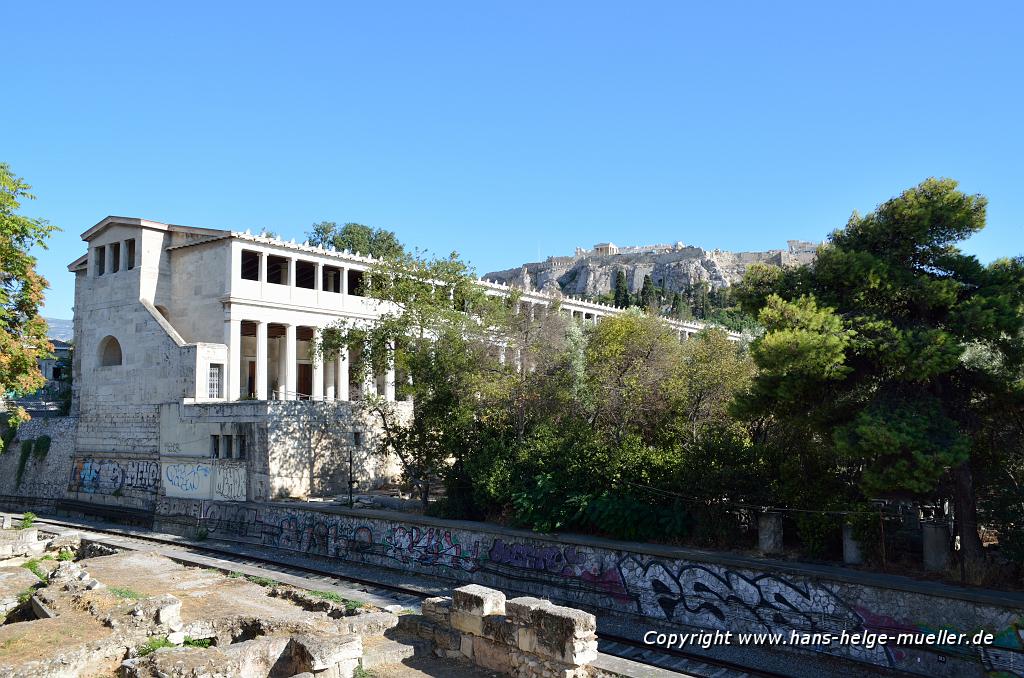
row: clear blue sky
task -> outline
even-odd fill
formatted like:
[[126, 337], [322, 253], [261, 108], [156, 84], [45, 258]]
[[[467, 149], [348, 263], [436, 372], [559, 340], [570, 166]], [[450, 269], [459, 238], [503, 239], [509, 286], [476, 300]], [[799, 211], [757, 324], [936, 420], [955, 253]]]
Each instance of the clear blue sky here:
[[625, 244], [676, 241], [735, 250], [779, 248], [790, 238], [821, 240], [856, 208], [862, 212], [928, 176], [949, 176], [990, 198], [989, 227], [966, 248], [984, 260], [1024, 253], [1024, 46], [1024, 5], [1018, 2], [692, 3], [674, 2], [337, 3], [7, 3], [3, 10], [4, 102], [0, 109], [0, 154], [40, 197], [24, 209], [64, 228], [41, 258], [41, 270], [52, 281], [45, 314], [70, 318], [73, 284], [64, 266], [85, 251], [78, 235], [109, 213], [220, 228], [268, 228], [298, 240], [315, 220], [354, 221], [394, 229], [405, 242], [441, 253], [458, 249], [482, 273], [607, 240]]

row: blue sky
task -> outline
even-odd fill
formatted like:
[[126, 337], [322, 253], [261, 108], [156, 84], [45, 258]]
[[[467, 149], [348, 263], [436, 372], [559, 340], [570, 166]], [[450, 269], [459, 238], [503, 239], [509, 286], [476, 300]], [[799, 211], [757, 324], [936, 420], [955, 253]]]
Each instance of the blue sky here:
[[1012, 2], [702, 3], [673, 2], [367, 3], [36, 3], [10, 3], [4, 8], [5, 102], [0, 109], [0, 158], [33, 185], [38, 198], [23, 209], [63, 227], [39, 262], [52, 285], [44, 313], [69, 318], [74, 286], [64, 266], [85, 251], [79, 234], [109, 213], [212, 228], [268, 228], [298, 240], [315, 220], [354, 221], [393, 229], [407, 243], [442, 253], [457, 249], [483, 273], [606, 240], [627, 244], [676, 241], [735, 250], [779, 248], [790, 238], [821, 240], [856, 208], [862, 212], [928, 176], [950, 176], [990, 199], [989, 227], [966, 246], [983, 260], [1024, 253], [1024, 153], [1021, 27], [1024, 5]]

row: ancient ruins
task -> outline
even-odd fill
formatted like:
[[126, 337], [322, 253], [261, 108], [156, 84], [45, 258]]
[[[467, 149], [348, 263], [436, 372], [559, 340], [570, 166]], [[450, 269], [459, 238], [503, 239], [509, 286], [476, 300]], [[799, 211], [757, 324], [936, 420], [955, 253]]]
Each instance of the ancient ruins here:
[[529, 678], [609, 676], [627, 675], [588, 665], [598, 657], [595, 616], [534, 598], [507, 599], [501, 592], [472, 584], [454, 589], [449, 597], [426, 599], [421, 610], [382, 609], [326, 591], [306, 590], [268, 578], [186, 565], [154, 552], [122, 551], [68, 533], [58, 536], [16, 524], [0, 532], [0, 675], [8, 678], [94, 676], [203, 678], [238, 677], [351, 678], [358, 670], [362, 676], [483, 676], [499, 674]]

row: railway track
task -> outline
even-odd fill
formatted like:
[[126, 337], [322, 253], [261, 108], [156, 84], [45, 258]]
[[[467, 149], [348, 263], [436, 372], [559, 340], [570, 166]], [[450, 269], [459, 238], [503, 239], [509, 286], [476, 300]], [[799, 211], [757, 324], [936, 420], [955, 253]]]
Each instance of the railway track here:
[[[142, 537], [135, 529], [112, 525], [97, 525], [94, 521], [80, 522], [38, 517], [34, 525], [72, 529], [87, 534], [106, 536], [106, 541], [114, 546], [143, 548], [154, 545], [171, 548], [184, 554], [205, 554], [221, 564], [198, 561], [193, 564], [230, 571], [239, 568], [255, 568], [267, 575], [289, 575], [300, 580], [285, 582], [303, 587], [322, 586], [337, 590], [353, 598], [378, 605], [390, 604], [416, 609], [424, 598], [439, 594], [441, 589], [434, 590], [404, 586], [347, 573], [343, 574], [308, 564], [296, 563], [295, 559], [276, 554], [272, 557], [253, 553], [251, 548], [242, 554], [226, 545], [220, 547], [215, 542], [199, 544], [191, 540], [149, 534]], [[739, 663], [705, 656], [677, 649], [655, 648], [629, 638], [607, 633], [598, 633], [599, 649], [602, 653], [695, 678], [787, 678], [791, 675], [747, 666]]]

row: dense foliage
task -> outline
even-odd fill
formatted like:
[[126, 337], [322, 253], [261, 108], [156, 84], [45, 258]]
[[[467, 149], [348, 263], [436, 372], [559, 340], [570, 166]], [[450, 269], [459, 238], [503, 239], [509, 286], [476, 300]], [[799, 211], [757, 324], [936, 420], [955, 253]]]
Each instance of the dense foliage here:
[[[833, 233], [813, 264], [801, 268], [751, 267], [741, 286], [723, 295], [704, 288], [666, 301], [648, 279], [635, 298], [627, 292], [624, 275], [616, 275], [614, 302], [636, 307], [592, 325], [569, 320], [556, 307], [529, 309], [516, 297], [487, 296], [455, 255], [433, 261], [400, 253], [371, 271], [369, 293], [390, 309], [375, 327], [339, 326], [323, 338], [329, 349], [347, 345], [378, 371], [392, 358], [399, 369], [398, 398], [411, 397], [414, 417], [402, 418], [394, 405], [371, 397], [364, 406], [386, 426], [378, 451], [399, 456], [409, 483], [424, 500], [443, 483], [445, 492], [429, 509], [451, 517], [490, 519], [544, 531], [581, 530], [618, 537], [705, 545], [744, 546], [752, 540], [751, 520], [763, 506], [787, 510], [788, 532], [807, 556], [835, 556], [842, 522], [849, 522], [870, 556], [904, 537], [886, 533], [878, 505], [936, 506], [951, 501], [964, 560], [975, 566], [983, 560], [979, 527], [994, 531], [1003, 555], [1024, 563], [1024, 315], [1024, 263], [1007, 259], [984, 266], [956, 246], [984, 225], [985, 200], [959, 192], [950, 180], [928, 180]], [[710, 320], [715, 310], [758, 321], [749, 346], [712, 327], [681, 343], [661, 316], [694, 311], [694, 299]]]
[[[38, 366], [38, 360], [49, 355], [52, 347], [47, 338], [47, 324], [38, 312], [48, 283], [35, 270], [36, 259], [30, 251], [35, 247], [45, 248], [48, 236], [55, 228], [44, 220], [16, 214], [23, 199], [32, 199], [29, 185], [14, 175], [7, 164], [0, 163], [0, 398], [24, 395], [38, 390], [45, 382]], [[4, 423], [11, 426], [28, 417], [22, 408], [15, 407], [8, 414], [10, 419]]]

